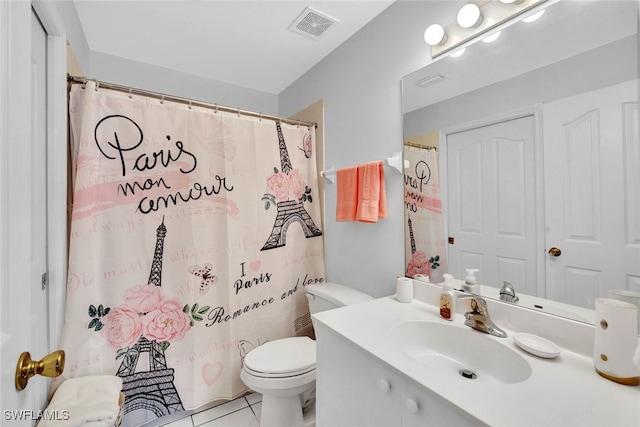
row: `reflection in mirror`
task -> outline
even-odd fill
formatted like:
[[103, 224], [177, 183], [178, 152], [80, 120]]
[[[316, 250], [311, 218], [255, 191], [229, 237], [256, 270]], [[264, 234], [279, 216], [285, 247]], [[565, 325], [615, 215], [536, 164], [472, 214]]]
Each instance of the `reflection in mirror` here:
[[[439, 256], [448, 262], [447, 271], [462, 279], [466, 268], [480, 269], [477, 277], [484, 295], [498, 299], [504, 282], [510, 283], [519, 297], [517, 304], [592, 323], [595, 297], [608, 297], [611, 288], [640, 292], [640, 115], [638, 105], [638, 1], [546, 1], [546, 11], [535, 23], [516, 22], [504, 29], [496, 42], [469, 44], [461, 57], [444, 56], [402, 79], [405, 142], [429, 138], [429, 145], [437, 146], [438, 164], [429, 167], [439, 171], [445, 248]], [[416, 251], [420, 241], [432, 239], [424, 229], [417, 230], [409, 200], [405, 197], [406, 216], [411, 215]], [[413, 256], [409, 228], [405, 231], [407, 266]], [[405, 155], [414, 149], [405, 145]]]
[[422, 276], [424, 280], [437, 283], [442, 281], [442, 274], [448, 270], [444, 234], [444, 228], [439, 179], [439, 161], [437, 147], [437, 141], [430, 142], [429, 135], [419, 139], [412, 138], [405, 141], [404, 156], [405, 164], [410, 165], [404, 171], [405, 185], [405, 257], [407, 261], [406, 275], [415, 278]]

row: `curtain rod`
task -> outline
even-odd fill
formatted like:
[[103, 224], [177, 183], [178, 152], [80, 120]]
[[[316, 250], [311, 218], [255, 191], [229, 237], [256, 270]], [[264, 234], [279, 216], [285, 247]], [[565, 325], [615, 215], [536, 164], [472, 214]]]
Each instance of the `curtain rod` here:
[[258, 118], [271, 120], [301, 126], [299, 125], [317, 128], [317, 123], [303, 121], [291, 119], [234, 108], [176, 96], [172, 96], [162, 93], [105, 82], [87, 78], [68, 75], [66, 80], [72, 84], [81, 84], [86, 85], [87, 82], [92, 81], [96, 83], [96, 89], [101, 87], [126, 93], [153, 97], [158, 99], [162, 102], [166, 100], [179, 103], [213, 109], [220, 111], [229, 112]]
[[420, 143], [408, 141], [405, 141], [403, 145], [405, 145], [411, 147], [419, 148], [429, 150], [438, 150], [438, 147], [429, 145], [425, 145]]

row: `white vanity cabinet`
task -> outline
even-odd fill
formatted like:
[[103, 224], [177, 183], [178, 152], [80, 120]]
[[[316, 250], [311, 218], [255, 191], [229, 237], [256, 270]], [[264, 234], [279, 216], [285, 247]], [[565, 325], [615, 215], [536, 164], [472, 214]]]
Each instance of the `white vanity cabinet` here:
[[[594, 326], [525, 309], [514, 305], [495, 302], [490, 309], [498, 325], [522, 325], [525, 333], [530, 324], [548, 331], [563, 351], [554, 359], [541, 358], [525, 352], [513, 340], [514, 330], [507, 328], [508, 338], [497, 338], [465, 327], [463, 315], [450, 322], [440, 318], [438, 306], [420, 301], [401, 303], [392, 296], [313, 314], [317, 339], [316, 418], [318, 427], [344, 427], [461, 426], [476, 425], [538, 427], [593, 426], [640, 427], [640, 387], [626, 386], [608, 380], [595, 373], [592, 355]], [[459, 363], [450, 364], [447, 360], [460, 357], [459, 349], [472, 356], [464, 359], [464, 365], [479, 373], [473, 381], [458, 375]], [[440, 287], [429, 285], [429, 301], [439, 303]], [[429, 343], [446, 343], [441, 350], [433, 349]], [[446, 327], [446, 336], [455, 340], [446, 342], [440, 326]], [[457, 349], [457, 341], [468, 345]], [[510, 365], [508, 376], [503, 375]]]
[[317, 427], [357, 427], [444, 426], [457, 426], [478, 425], [467, 416], [380, 360], [325, 326], [316, 322], [315, 326], [317, 339], [316, 422]]

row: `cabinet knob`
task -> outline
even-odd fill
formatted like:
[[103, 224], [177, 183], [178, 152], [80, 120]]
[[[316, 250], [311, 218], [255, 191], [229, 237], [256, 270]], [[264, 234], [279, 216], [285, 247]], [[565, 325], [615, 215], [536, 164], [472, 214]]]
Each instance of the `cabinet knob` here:
[[419, 410], [419, 404], [414, 400], [410, 398], [406, 400], [405, 406], [409, 413], [413, 414], [417, 414]]
[[378, 384], [378, 387], [381, 392], [386, 393], [390, 391], [391, 387], [391, 383], [389, 381], [382, 379], [384, 380], [380, 380]]

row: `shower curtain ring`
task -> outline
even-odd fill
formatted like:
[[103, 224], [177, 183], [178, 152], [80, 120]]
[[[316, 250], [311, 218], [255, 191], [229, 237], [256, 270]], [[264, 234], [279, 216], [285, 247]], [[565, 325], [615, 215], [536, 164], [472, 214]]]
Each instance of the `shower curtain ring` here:
[[237, 110], [237, 116], [239, 119], [240, 115], [240, 111], [241, 111], [239, 107]]
[[216, 102], [215, 107], [215, 114], [219, 113], [218, 112], [218, 105]]
[[95, 92], [97, 92], [99, 87], [99, 83], [100, 85], [99, 81], [96, 81], [95, 90]]
[[262, 115], [263, 117], [262, 113], [259, 113], [259, 120], [261, 123], [262, 119]]
[[193, 100], [189, 99], [189, 104], [188, 108], [191, 109], [192, 109], [192, 101]]
[[164, 104], [164, 98], [165, 96], [163, 92], [161, 95], [161, 97], [160, 104]]
[[300, 120], [298, 120], [297, 123], [297, 128], [300, 128]]
[[129, 99], [132, 99], [132, 88], [133, 87], [129, 86]]

